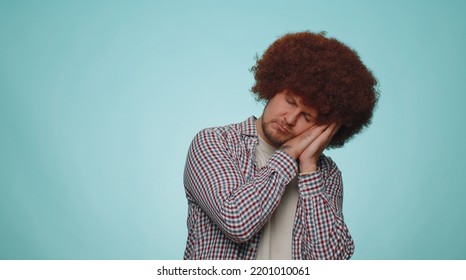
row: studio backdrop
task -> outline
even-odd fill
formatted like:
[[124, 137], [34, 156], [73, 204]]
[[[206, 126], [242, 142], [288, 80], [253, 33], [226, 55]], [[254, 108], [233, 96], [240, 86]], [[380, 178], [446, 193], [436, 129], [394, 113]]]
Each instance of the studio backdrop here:
[[254, 81], [250, 69], [269, 44], [285, 33], [307, 30], [326, 33], [354, 48], [379, 81], [380, 100], [371, 126], [343, 148], [326, 152], [336, 161], [344, 176], [344, 217], [357, 246], [353, 259], [466, 259], [466, 134], [465, 130], [466, 78], [464, 67], [466, 60], [466, 1], [205, 1], [2, 1], [0, 8], [0, 259], [181, 259], [185, 248], [187, 206], [183, 184], [183, 169], [189, 144], [199, 129], [243, 121], [251, 115], [260, 116], [264, 105], [256, 102], [249, 91]]

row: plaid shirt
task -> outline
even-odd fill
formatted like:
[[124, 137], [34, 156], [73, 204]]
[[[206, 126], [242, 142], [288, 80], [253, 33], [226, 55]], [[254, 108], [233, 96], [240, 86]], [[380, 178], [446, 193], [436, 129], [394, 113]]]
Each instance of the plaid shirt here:
[[[198, 133], [193, 140], [188, 153], [184, 176], [184, 183], [188, 205], [188, 236], [184, 259], [255, 259], [261, 234], [261, 230], [278, 205], [286, 185], [297, 175], [298, 165], [293, 158], [279, 149], [260, 170], [256, 165], [254, 151], [259, 141], [255, 124], [255, 118], [251, 117], [244, 122], [227, 126], [205, 129]], [[341, 173], [334, 162], [329, 158], [322, 155], [318, 163], [319, 171], [298, 177], [299, 198], [295, 216], [292, 240], [292, 259], [349, 259], [354, 251], [353, 241], [343, 219], [342, 209], [343, 195]]]

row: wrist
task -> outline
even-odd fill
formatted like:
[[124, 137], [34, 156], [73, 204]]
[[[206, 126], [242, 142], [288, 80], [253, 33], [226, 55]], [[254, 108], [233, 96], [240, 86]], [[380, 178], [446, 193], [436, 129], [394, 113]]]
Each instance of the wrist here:
[[310, 173], [314, 172], [318, 170], [317, 164], [315, 163], [300, 163], [299, 166], [300, 170], [299, 172], [303, 174], [306, 173]]
[[284, 144], [286, 145], [281, 146], [279, 149], [291, 156], [292, 158], [296, 160], [298, 159], [298, 155], [295, 152], [291, 146]]

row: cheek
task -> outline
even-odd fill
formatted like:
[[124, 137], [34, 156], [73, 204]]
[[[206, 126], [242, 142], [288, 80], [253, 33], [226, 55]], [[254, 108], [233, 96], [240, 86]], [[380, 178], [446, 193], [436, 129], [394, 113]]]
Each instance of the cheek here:
[[295, 126], [295, 134], [298, 135], [302, 133], [310, 128], [314, 125], [313, 123], [309, 123], [304, 121], [300, 122]]

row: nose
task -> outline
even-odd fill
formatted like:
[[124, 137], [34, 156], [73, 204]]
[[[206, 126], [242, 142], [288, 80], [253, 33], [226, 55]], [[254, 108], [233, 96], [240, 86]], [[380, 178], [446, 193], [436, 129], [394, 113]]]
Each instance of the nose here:
[[300, 114], [299, 110], [290, 110], [285, 116], [285, 120], [288, 125], [293, 126], [296, 124], [299, 114]]

